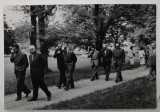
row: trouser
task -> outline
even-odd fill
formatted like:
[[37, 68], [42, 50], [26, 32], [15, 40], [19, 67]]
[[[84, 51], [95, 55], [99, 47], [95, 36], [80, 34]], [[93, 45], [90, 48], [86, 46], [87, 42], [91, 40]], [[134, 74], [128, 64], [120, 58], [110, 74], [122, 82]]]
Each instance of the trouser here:
[[61, 87], [62, 83], [65, 87], [66, 86], [66, 82], [65, 69], [59, 69], [60, 74], [58, 86]]
[[115, 63], [116, 70], [117, 72], [116, 81], [122, 81], [123, 80], [121, 72], [122, 64], [119, 64]]
[[106, 79], [110, 78], [109, 77], [111, 64], [104, 64], [104, 66], [103, 66], [105, 71]]
[[24, 83], [25, 79], [25, 71], [16, 71], [15, 74], [16, 74], [17, 86], [17, 97], [21, 98], [21, 93], [24, 92], [26, 94], [30, 92], [30, 90], [28, 89]]
[[145, 59], [146, 65], [148, 68], [149, 64], [149, 56], [146, 56]]
[[75, 67], [75, 66], [71, 64], [67, 64], [67, 80], [66, 85], [68, 90], [69, 86], [74, 87], [73, 74]]
[[38, 89], [39, 87], [44, 91], [47, 96], [50, 96], [51, 94], [46, 85], [44, 81], [44, 74], [42, 77], [42, 74], [39, 74], [39, 77], [35, 77], [33, 73], [31, 77], [32, 80], [33, 90], [33, 98], [38, 98]]
[[[150, 67], [149, 74], [151, 79], [155, 79], [157, 77], [155, 76], [156, 74], [156, 65], [150, 65]], [[155, 75], [154, 74], [155, 71]]]
[[93, 75], [92, 76], [93, 81], [95, 78], [98, 79], [98, 73], [97, 69], [98, 71], [98, 66], [92, 66]]

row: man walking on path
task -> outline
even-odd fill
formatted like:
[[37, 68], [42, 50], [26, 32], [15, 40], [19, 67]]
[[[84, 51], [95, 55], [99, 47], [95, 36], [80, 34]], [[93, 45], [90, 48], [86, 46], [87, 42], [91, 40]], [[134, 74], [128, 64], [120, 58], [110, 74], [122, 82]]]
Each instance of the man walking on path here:
[[22, 95], [21, 97], [22, 90], [26, 95], [27, 98], [28, 96], [28, 95], [31, 91], [28, 89], [24, 83], [25, 79], [26, 71], [27, 66], [28, 68], [28, 62], [27, 55], [22, 52], [17, 44], [16, 43], [13, 47], [12, 51], [11, 49], [11, 55], [10, 60], [13, 64], [14, 62], [15, 68], [14, 66], [14, 71], [16, 75], [17, 83], [17, 99], [14, 101], [18, 101], [21, 100]]
[[55, 52], [54, 57], [55, 58], [57, 58], [57, 66], [59, 70], [60, 74], [59, 78], [59, 82], [57, 86], [60, 90], [62, 84], [63, 82], [63, 86], [66, 86], [66, 78], [65, 74], [66, 68], [64, 56], [64, 50], [63, 52], [61, 47], [62, 47], [59, 43], [58, 48]]
[[44, 82], [44, 71], [46, 66], [46, 62], [44, 56], [40, 53], [37, 52], [35, 46], [31, 45], [29, 48], [30, 52], [29, 61], [30, 59], [30, 69], [31, 77], [33, 88], [33, 97], [27, 101], [36, 101], [38, 97], [38, 87], [39, 87], [44, 91], [47, 96], [47, 100], [50, 101], [51, 97], [51, 94], [46, 85]]
[[73, 53], [73, 49], [70, 45], [67, 49], [66, 53], [65, 60], [67, 67], [66, 72], [67, 70], [67, 80], [65, 89], [66, 91], [70, 88], [68, 87], [74, 88], [75, 87], [74, 84], [73, 78], [73, 74], [75, 67], [76, 61], [77, 63], [77, 58], [74, 52]]
[[112, 51], [111, 50], [107, 48], [107, 44], [104, 44], [103, 46], [103, 50], [101, 52], [102, 63], [105, 71], [106, 79], [104, 80], [108, 81], [110, 72], [111, 63], [112, 55]]
[[116, 47], [113, 51], [113, 55], [114, 63], [116, 68], [117, 74], [115, 82], [118, 83], [118, 82], [123, 80], [122, 76], [121, 71], [122, 66], [125, 61], [125, 54], [124, 49], [120, 48], [120, 44], [118, 43], [116, 43]]
[[[153, 42], [152, 47], [153, 51], [150, 57], [149, 63], [150, 65], [150, 71], [149, 72], [150, 76], [150, 80], [153, 80], [157, 77], [155, 76], [156, 74], [156, 46]], [[155, 75], [154, 74], [155, 71]]]
[[97, 51], [95, 47], [92, 47], [92, 49], [89, 54], [88, 57], [88, 58], [91, 57], [91, 66], [93, 71], [93, 75], [91, 79], [91, 81], [94, 81], [95, 78], [98, 79], [98, 74], [97, 70], [98, 68], [100, 55], [99, 51]]

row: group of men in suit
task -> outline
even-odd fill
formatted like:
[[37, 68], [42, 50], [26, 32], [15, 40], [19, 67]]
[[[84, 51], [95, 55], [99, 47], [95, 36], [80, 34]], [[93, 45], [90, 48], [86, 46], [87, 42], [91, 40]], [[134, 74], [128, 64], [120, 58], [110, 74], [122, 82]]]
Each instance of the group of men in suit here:
[[91, 79], [91, 81], [94, 81], [95, 78], [98, 79], [98, 74], [97, 70], [99, 65], [100, 58], [101, 59], [103, 67], [104, 67], [105, 74], [106, 76], [105, 80], [108, 81], [109, 79], [110, 70], [111, 66], [112, 58], [113, 56], [113, 61], [116, 68], [117, 74], [115, 82], [118, 83], [118, 82], [123, 80], [122, 76], [121, 71], [122, 66], [125, 61], [125, 54], [124, 49], [120, 48], [120, 44], [118, 43], [117, 43], [115, 48], [112, 52], [110, 49], [109, 50], [106, 44], [103, 45], [103, 49], [99, 52], [100, 51], [97, 51], [95, 47], [92, 47], [91, 51], [89, 53], [88, 57], [92, 58], [91, 59], [91, 66], [93, 70], [93, 75]]
[[[17, 82], [17, 97], [15, 101], [17, 101], [21, 100], [22, 96], [22, 92], [24, 92], [26, 95], [27, 98], [28, 96], [31, 92], [26, 86], [24, 83], [26, 73], [26, 69], [28, 68], [30, 62], [30, 71], [33, 89], [33, 97], [27, 101], [36, 101], [38, 97], [38, 89], [39, 87], [44, 91], [47, 96], [47, 100], [50, 101], [51, 99], [51, 93], [48, 89], [44, 81], [44, 71], [47, 63], [46, 62], [44, 55], [36, 51], [36, 50], [35, 46], [31, 45], [29, 48], [30, 52], [29, 59], [29, 64], [28, 61], [27, 55], [22, 52], [17, 44], [15, 44], [12, 49], [11, 51], [11, 55], [10, 60], [15, 66], [15, 71]], [[59, 82], [57, 86], [60, 89], [63, 83], [64, 88], [66, 91], [70, 88], [74, 88], [73, 76], [74, 68], [75, 70], [75, 65], [77, 61], [77, 58], [73, 51], [72, 47], [70, 46], [67, 48], [66, 46], [62, 51], [62, 47], [63, 46], [59, 45], [57, 50], [55, 51], [54, 58], [57, 58], [57, 66], [60, 72]]]
[[[91, 64], [93, 71], [93, 75], [91, 79], [92, 82], [95, 78], [98, 79], [98, 71], [97, 71], [99, 64], [99, 60], [101, 57], [101, 59], [104, 69], [106, 76], [105, 80], [108, 81], [109, 79], [110, 70], [112, 57], [113, 57], [114, 62], [117, 72], [117, 76], [115, 82], [123, 81], [121, 71], [122, 64], [123, 64], [125, 59], [125, 55], [124, 50], [120, 48], [120, 44], [116, 44], [116, 48], [112, 51], [106, 46], [108, 45], [104, 45], [103, 48], [100, 52], [95, 49], [95, 47], [94, 46], [88, 56], [89, 57], [91, 57]], [[59, 89], [62, 87], [62, 83], [66, 91], [70, 88], [74, 88], [73, 74], [77, 60], [77, 58], [71, 46], [67, 47], [63, 47], [63, 49], [62, 50], [62, 45], [58, 45], [58, 47], [55, 51], [54, 58], [57, 58], [57, 66], [59, 70], [60, 73], [59, 78], [59, 82], [57, 86]], [[35, 46], [31, 45], [29, 48], [30, 52], [29, 58], [30, 66], [30, 71], [33, 89], [33, 97], [27, 101], [36, 101], [38, 97], [38, 89], [39, 87], [44, 91], [47, 96], [47, 100], [50, 101], [51, 97], [51, 94], [46, 85], [44, 81], [44, 70], [46, 66], [46, 62], [44, 57], [42, 53], [37, 52]], [[25, 78], [26, 70], [29, 65], [27, 57], [27, 55], [22, 52], [17, 44], [15, 44], [12, 49], [11, 54], [10, 61], [14, 63], [15, 67], [15, 71], [17, 82], [17, 99], [14, 101], [18, 101], [21, 100], [21, 94], [23, 91], [26, 95], [26, 98], [31, 92], [26, 86], [24, 83]]]
[[[60, 44], [59, 43], [58, 47], [55, 52], [54, 57], [55, 58], [57, 58], [57, 66], [59, 70], [60, 73], [59, 82], [57, 86], [60, 89], [63, 83], [63, 85], [66, 92], [69, 88], [70, 86], [70, 88], [74, 88], [73, 74], [75, 67], [76, 61], [77, 63], [77, 58], [74, 52], [73, 53], [73, 49], [72, 46], [67, 47], [63, 47], [63, 48], [62, 50], [62, 45]], [[68, 74], [65, 74], [66, 73]]]
[[[30, 67], [30, 71], [32, 83], [33, 89], [33, 97], [27, 101], [36, 101], [38, 97], [38, 89], [39, 87], [44, 91], [47, 96], [47, 100], [50, 101], [51, 99], [51, 94], [46, 85], [44, 82], [44, 70], [46, 66], [46, 62], [44, 56], [40, 53], [37, 52], [35, 46], [33, 46], [33, 45], [29, 47], [30, 53], [29, 57]], [[24, 83], [25, 78], [26, 70], [29, 64], [28, 63], [27, 55], [22, 52], [17, 44], [15, 44], [14, 46], [13, 44], [13, 49], [11, 51], [11, 55], [10, 60], [15, 66], [15, 71], [17, 82], [17, 97], [15, 101], [17, 101], [21, 100], [22, 96], [21, 94], [23, 91], [26, 95], [27, 98], [28, 96], [31, 92], [26, 86]]]

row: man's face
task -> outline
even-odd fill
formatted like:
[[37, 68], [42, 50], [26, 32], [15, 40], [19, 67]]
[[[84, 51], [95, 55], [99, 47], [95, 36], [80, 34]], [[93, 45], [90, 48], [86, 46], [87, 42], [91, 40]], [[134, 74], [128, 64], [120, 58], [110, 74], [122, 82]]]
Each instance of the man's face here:
[[63, 47], [59, 46], [58, 45], [58, 49], [61, 49]]
[[90, 49], [93, 51], [96, 49], [93, 47]]
[[15, 54], [16, 52], [16, 55], [19, 51], [20, 50], [14, 47], [12, 48], [14, 49], [12, 49]]
[[30, 50], [30, 54], [34, 54], [35, 52], [35, 48], [31, 48]]
[[119, 44], [116, 44], [116, 48], [120, 48]]
[[103, 45], [103, 49], [107, 49], [107, 46], [105, 45]]

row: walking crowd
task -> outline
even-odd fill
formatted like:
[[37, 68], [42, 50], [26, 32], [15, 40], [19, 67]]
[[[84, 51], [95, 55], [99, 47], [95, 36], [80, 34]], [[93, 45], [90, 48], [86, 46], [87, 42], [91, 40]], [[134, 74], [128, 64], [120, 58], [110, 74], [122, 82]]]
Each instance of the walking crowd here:
[[[31, 78], [33, 89], [33, 94], [32, 98], [27, 101], [36, 101], [38, 98], [38, 88], [40, 87], [45, 93], [47, 97], [47, 100], [50, 101], [51, 99], [51, 93], [48, 89], [44, 81], [44, 71], [47, 64], [43, 55], [36, 50], [35, 46], [31, 45], [29, 48], [30, 52], [29, 58], [29, 62], [26, 54], [22, 52], [17, 44], [16, 44], [12, 47], [10, 60], [15, 66], [15, 71], [17, 82], [17, 97], [15, 101], [17, 101], [21, 100], [22, 95], [20, 94], [23, 92], [25, 93], [27, 98], [31, 92], [26, 86], [24, 83], [25, 79], [26, 70], [30, 63], [30, 70]], [[123, 81], [122, 72], [121, 74], [122, 68], [123, 64], [124, 66], [126, 56], [125, 53], [124, 49], [120, 47], [120, 43], [116, 43], [115, 48], [112, 50], [108, 48], [107, 44], [103, 44], [103, 49], [100, 51], [96, 50], [96, 48], [92, 47], [88, 55], [88, 58], [90, 58], [91, 65], [93, 73], [92, 74], [91, 81], [95, 81], [94, 80], [99, 78], [98, 69], [100, 62], [102, 63], [104, 69], [105, 75], [105, 80], [108, 81], [112, 63], [114, 64], [117, 73], [115, 81], [117, 83], [121, 81]], [[75, 87], [73, 78], [73, 74], [75, 69], [76, 61], [77, 63], [77, 58], [75, 54], [72, 46], [66, 47], [65, 47], [58, 43], [58, 47], [55, 51], [54, 58], [57, 58], [57, 66], [59, 70], [60, 75], [59, 76], [59, 81], [57, 86], [60, 90], [63, 85], [65, 91], [69, 91], [69, 88], [73, 88]], [[154, 80], [156, 77], [156, 46], [154, 42], [151, 46], [151, 50], [148, 45], [145, 49], [142, 46], [138, 52], [141, 68], [143, 68], [145, 64], [150, 70], [149, 74], [150, 78], [150, 80]], [[136, 54], [133, 49], [133, 46], [131, 46], [129, 51], [128, 51], [127, 55], [129, 59], [129, 68], [132, 69], [134, 68], [134, 58]]]

